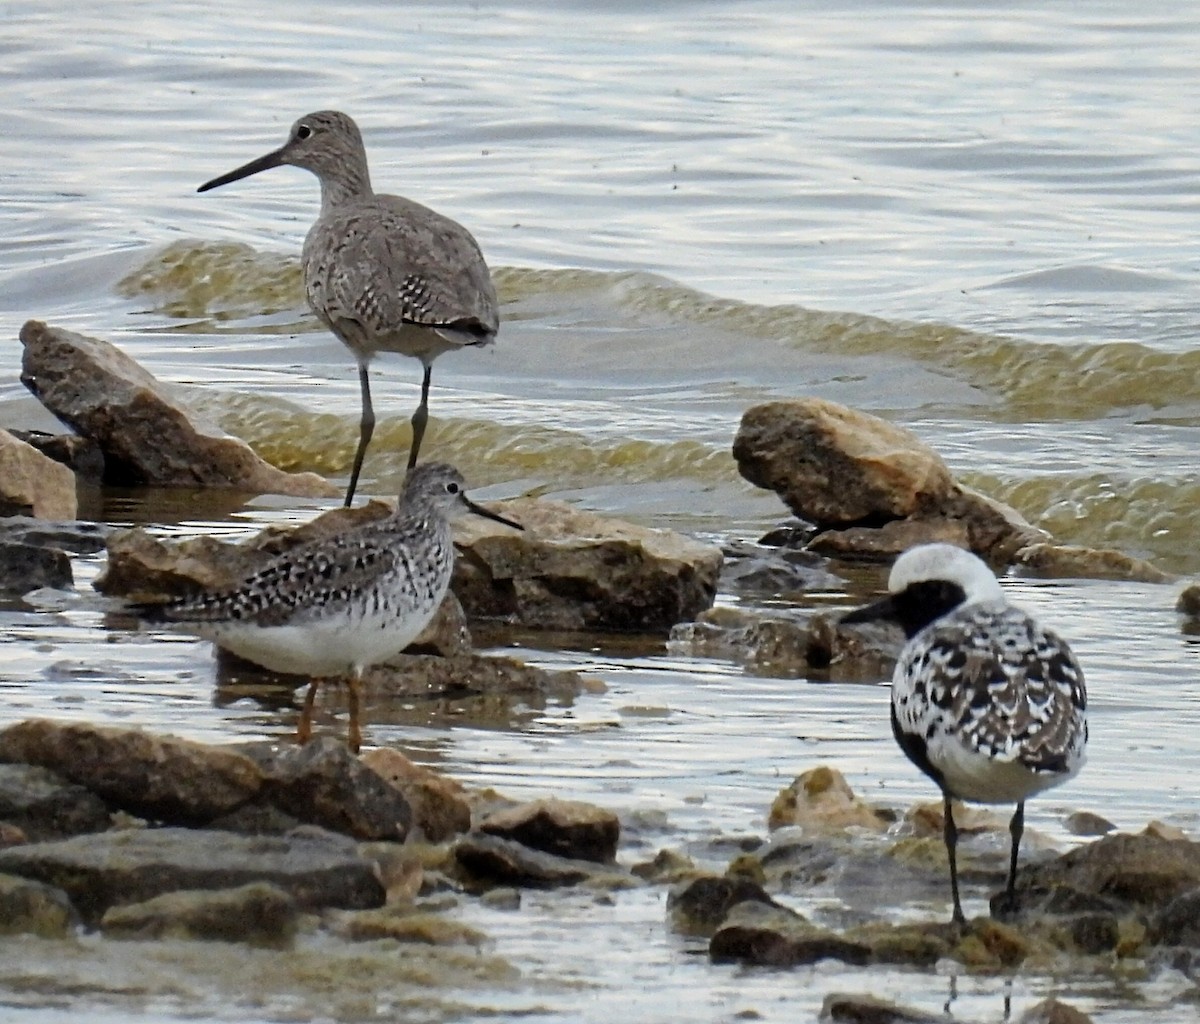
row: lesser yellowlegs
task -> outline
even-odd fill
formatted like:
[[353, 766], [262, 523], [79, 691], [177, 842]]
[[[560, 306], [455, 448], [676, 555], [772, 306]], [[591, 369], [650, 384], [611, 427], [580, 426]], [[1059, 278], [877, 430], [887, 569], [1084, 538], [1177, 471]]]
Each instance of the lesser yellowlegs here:
[[469, 500], [461, 474], [449, 464], [433, 462], [416, 466], [406, 478], [396, 510], [387, 517], [286, 551], [235, 584], [165, 603], [135, 605], [132, 610], [148, 621], [176, 624], [249, 661], [278, 672], [311, 676], [298, 736], [302, 743], [310, 736], [313, 699], [322, 679], [349, 675], [351, 746], [356, 752], [361, 743], [359, 681], [364, 668], [394, 656], [408, 646], [433, 618], [450, 585], [454, 560], [451, 520], [468, 511], [522, 530], [521, 526]]

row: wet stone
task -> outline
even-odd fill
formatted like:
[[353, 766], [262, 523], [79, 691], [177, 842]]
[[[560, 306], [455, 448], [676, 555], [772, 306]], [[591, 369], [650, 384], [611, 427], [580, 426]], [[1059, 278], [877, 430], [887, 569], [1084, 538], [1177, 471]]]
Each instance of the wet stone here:
[[0, 429], [0, 516], [15, 515], [27, 515], [50, 520], [74, 520], [77, 515], [76, 481], [74, 473], [6, 430]]
[[615, 859], [620, 827], [618, 817], [611, 812], [587, 803], [552, 798], [538, 800], [494, 813], [485, 818], [479, 827], [482, 832], [513, 840], [526, 846], [562, 857], [611, 864]]
[[0, 763], [0, 820], [21, 829], [27, 840], [37, 841], [105, 830], [111, 824], [107, 805], [83, 786], [67, 782], [52, 771], [32, 765]]
[[25, 516], [11, 516], [0, 519], [0, 542], [30, 545], [40, 547], [51, 547], [78, 554], [96, 553], [105, 549], [106, 539], [114, 529], [107, 524], [69, 520], [57, 521]]
[[886, 1000], [868, 995], [832, 993], [825, 998], [818, 1018], [824, 1024], [945, 1024], [948, 1018], [940, 1014], [931, 1014], [915, 1008], [904, 1007]]
[[279, 886], [258, 882], [231, 889], [178, 891], [163, 894], [140, 903], [110, 907], [101, 918], [100, 928], [108, 937], [132, 939], [180, 939], [252, 943], [261, 945], [280, 946], [289, 944], [297, 930], [298, 914], [295, 900]]
[[[338, 489], [315, 473], [286, 473], [265, 462], [244, 442], [191, 414], [159, 381], [129, 357], [110, 343], [31, 320], [24, 324], [19, 335], [23, 348], [21, 380], [49, 411], [81, 435], [95, 441], [104, 453], [106, 482], [119, 484], [228, 488], [245, 492], [333, 497]], [[54, 469], [70, 475], [69, 470], [50, 460], [45, 460]]]
[[390, 786], [402, 793], [412, 809], [413, 823], [430, 842], [441, 842], [469, 830], [471, 825], [471, 809], [463, 786], [454, 780], [414, 762], [399, 751], [387, 748], [378, 748], [365, 752], [361, 757], [361, 762], [388, 782]]
[[340, 740], [327, 736], [317, 738], [303, 746], [277, 747], [265, 744], [242, 748], [260, 765], [264, 778], [262, 798], [279, 810], [301, 821], [363, 840], [404, 840], [412, 820], [412, 810], [404, 794], [355, 757]]
[[40, 765], [89, 790], [113, 806], [149, 820], [172, 824], [203, 824], [249, 801], [262, 787], [262, 772], [252, 760], [230, 750], [136, 730], [43, 720], [27, 720], [0, 731], [0, 762]]
[[758, 883], [743, 877], [704, 875], [681, 882], [668, 894], [667, 905], [668, 917], [673, 930], [684, 935], [708, 937], [724, 922], [734, 907], [747, 901], [760, 903], [775, 908], [780, 907]]
[[812, 925], [801, 915], [777, 905], [769, 905], [756, 901], [743, 901], [732, 908], [724, 921], [709, 941], [709, 955], [714, 962], [734, 962], [752, 965], [783, 967], [814, 963], [824, 959], [832, 959], [851, 964], [863, 965], [869, 961], [869, 949], [860, 943], [848, 940], [828, 930]]
[[871, 807], [855, 795], [842, 774], [835, 769], [822, 765], [801, 774], [774, 799], [767, 826], [772, 830], [787, 826], [800, 826], [806, 830], [840, 831], [853, 827], [879, 832], [885, 831], [891, 823], [890, 816]]
[[348, 941], [370, 941], [389, 938], [397, 942], [437, 946], [469, 945], [478, 948], [487, 941], [486, 933], [436, 913], [418, 912], [397, 913], [388, 909], [351, 912], [337, 912], [328, 916], [326, 924], [331, 932]]
[[74, 581], [70, 560], [66, 552], [58, 549], [25, 544], [0, 541], [0, 590], [10, 593], [21, 594], [43, 587], [58, 589], [70, 589]]
[[78, 916], [66, 893], [60, 889], [40, 882], [7, 874], [0, 874], [0, 934], [33, 934], [43, 938], [58, 938], [67, 936], [78, 923]]
[[0, 850], [0, 870], [64, 889], [85, 921], [96, 923], [111, 906], [146, 901], [164, 893], [195, 889], [230, 889], [258, 881], [272, 883], [287, 892], [303, 910], [330, 906], [365, 909], [383, 904], [385, 894], [372, 862], [360, 856], [351, 840], [318, 831], [281, 837], [247, 837], [211, 830], [167, 828], [122, 830]]
[[73, 472], [77, 478], [92, 483], [98, 483], [103, 479], [105, 467], [104, 456], [100, 447], [94, 440], [71, 434], [51, 434], [36, 430], [12, 430], [12, 434], [47, 457], [63, 465]]
[[460, 839], [453, 848], [457, 864], [474, 882], [495, 885], [548, 888], [578, 884], [598, 875], [601, 870], [599, 866], [587, 861], [569, 859], [532, 849], [512, 840], [474, 831]]
[[1076, 1008], [1054, 997], [1049, 997], [1024, 1012], [1017, 1020], [1017, 1024], [1092, 1024], [1092, 1018]]
[[1096, 837], [1107, 834], [1116, 830], [1116, 825], [1102, 816], [1091, 812], [1077, 811], [1070, 814], [1065, 821], [1066, 830], [1074, 835], [1088, 837]]
[[1150, 937], [1153, 942], [1160, 945], [1200, 947], [1200, 887], [1178, 895], [1165, 906], [1153, 917], [1150, 927]]

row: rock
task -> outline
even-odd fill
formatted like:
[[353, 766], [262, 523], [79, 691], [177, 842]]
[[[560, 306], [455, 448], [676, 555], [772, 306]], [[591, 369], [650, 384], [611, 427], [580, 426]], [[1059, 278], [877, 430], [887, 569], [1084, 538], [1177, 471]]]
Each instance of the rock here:
[[885, 560], [890, 561], [910, 547], [922, 544], [940, 542], [966, 548], [971, 546], [970, 531], [965, 521], [937, 516], [925, 519], [892, 520], [879, 527], [854, 526], [839, 530], [825, 530], [811, 540], [808, 550], [832, 557]]
[[[21, 381], [55, 415], [78, 433], [96, 441], [104, 453], [106, 482], [114, 484], [230, 488], [251, 493], [272, 493], [303, 496], [337, 496], [338, 489], [315, 473], [285, 473], [262, 460], [243, 442], [192, 416], [153, 376], [111, 344], [31, 320], [24, 325], [19, 335], [24, 346]], [[59, 472], [70, 472], [51, 462]]]
[[941, 457], [908, 430], [875, 417], [823, 399], [809, 398], [771, 402], [749, 408], [744, 414], [732, 449], [741, 475], [754, 484], [777, 492], [796, 516], [819, 525], [845, 526], [925, 515], [942, 507], [955, 493], [955, 481]]
[[866, 964], [869, 959], [869, 950], [859, 943], [848, 940], [828, 930], [812, 925], [800, 915], [777, 905], [770, 905], [757, 901], [744, 901], [734, 906], [710, 939], [709, 956], [715, 962], [736, 962], [742, 964], [780, 967], [814, 963], [823, 959], [833, 959], [852, 964]]
[[415, 943], [434, 946], [469, 945], [478, 948], [487, 941], [487, 936], [477, 929], [432, 913], [409, 912], [400, 914], [385, 909], [350, 912], [338, 912], [329, 918], [330, 931], [342, 938], [351, 941], [371, 941], [381, 939], [389, 939], [402, 943]]
[[1200, 617], [1200, 584], [1194, 583], [1187, 585], [1180, 594], [1176, 603], [1176, 611], [1186, 616], [1193, 618]]
[[697, 877], [703, 874], [692, 859], [685, 854], [667, 849], [662, 849], [651, 860], [637, 863], [631, 866], [630, 870], [634, 876], [656, 884], [676, 884], [685, 880]]
[[770, 811], [768, 828], [773, 830], [786, 826], [800, 826], [806, 830], [841, 831], [851, 827], [863, 828], [878, 832], [886, 831], [892, 821], [888, 816], [868, 805], [856, 796], [840, 772], [826, 766], [819, 766], [801, 774], [775, 798]]
[[493, 813], [485, 818], [479, 826], [481, 832], [513, 840], [526, 846], [562, 857], [604, 863], [614, 863], [620, 830], [618, 817], [611, 812], [587, 803], [550, 798], [537, 800]]
[[230, 889], [168, 892], [140, 903], [109, 907], [100, 920], [100, 928], [108, 937], [132, 939], [174, 939], [240, 942], [277, 946], [289, 944], [297, 931], [298, 914], [295, 899], [278, 886], [261, 881]]
[[1049, 997], [1024, 1012], [1018, 1019], [1017, 1024], [1092, 1024], [1092, 1018], [1086, 1014], [1054, 997]]
[[301, 909], [331, 906], [362, 910], [383, 904], [385, 894], [371, 861], [359, 856], [352, 841], [315, 830], [283, 837], [247, 837], [211, 830], [165, 828], [122, 830], [0, 850], [0, 870], [64, 889], [86, 922], [98, 922], [110, 906], [146, 901], [164, 893], [195, 889], [231, 889], [254, 882], [269, 882], [288, 892]]
[[67, 896], [62, 890], [46, 884], [7, 874], [0, 874], [0, 935], [33, 934], [43, 938], [64, 938], [78, 925], [78, 917]]
[[65, 589], [73, 586], [74, 580], [69, 557], [61, 550], [24, 544], [0, 543], [0, 590], [21, 595], [42, 587]]
[[502, 504], [503, 514], [526, 527], [522, 534], [474, 516], [459, 523], [455, 539], [465, 554], [457, 560], [453, 586], [470, 618], [505, 619], [533, 629], [618, 631], [665, 634], [675, 623], [691, 619], [713, 603], [722, 562], [721, 550], [668, 530], [651, 529], [604, 517], [562, 503], [516, 498]]
[[1200, 844], [1184, 839], [1170, 840], [1151, 835], [1133, 835], [1118, 833], [1104, 837], [1052, 860], [1025, 866], [1017, 877], [1017, 895], [1025, 913], [1056, 898], [1062, 900], [1061, 892], [1072, 894], [1078, 905], [1089, 909], [1106, 910], [1115, 907], [1150, 912], [1165, 907], [1177, 897], [1200, 886]]
[[404, 840], [412, 821], [412, 810], [403, 793], [350, 753], [343, 742], [328, 736], [316, 738], [304, 746], [276, 748], [268, 743], [243, 748], [260, 766], [263, 777], [262, 799], [301, 821], [363, 840]]
[[1188, 890], [1175, 897], [1152, 918], [1148, 938], [1157, 945], [1200, 947], [1200, 888]]
[[945, 1024], [950, 1019], [941, 1014], [930, 1014], [920, 1010], [906, 1007], [868, 995], [831, 993], [824, 999], [819, 1016], [820, 1024]]
[[83, 786], [70, 783], [45, 768], [24, 764], [0, 763], [0, 820], [21, 829], [27, 840], [37, 841], [106, 830], [109, 826], [110, 817], [107, 805]]
[[1107, 819], [1100, 815], [1084, 811], [1078, 811], [1070, 814], [1065, 821], [1065, 827], [1072, 835], [1088, 837], [1097, 837], [1115, 831], [1117, 826]]
[[1143, 835], [1170, 840], [1185, 840], [1189, 838], [1187, 832], [1180, 827], [1157, 820], [1150, 820], [1143, 830]]
[[5, 430], [0, 429], [0, 515], [31, 515], [37, 518], [55, 520], [71, 520], [77, 517], [76, 476], [67, 468]]
[[1012, 560], [1016, 565], [1039, 575], [1054, 578], [1067, 577], [1165, 583], [1174, 581], [1177, 576], [1162, 571], [1145, 560], [1111, 549], [1091, 549], [1083, 547], [1043, 542], [1022, 546], [1014, 552]]
[[60, 463], [72, 472], [77, 479], [84, 480], [91, 484], [98, 484], [103, 480], [105, 466], [103, 452], [94, 440], [71, 434], [52, 435], [42, 431], [32, 430], [12, 430], [12, 435], [54, 461]]
[[673, 930], [683, 935], [710, 937], [726, 919], [733, 908], [747, 900], [783, 910], [759, 884], [746, 878], [714, 875], [702, 875], [687, 880], [675, 886], [668, 895], [667, 908], [670, 924]]
[[412, 822], [430, 842], [441, 842], [471, 829], [471, 809], [463, 786], [454, 780], [414, 762], [399, 751], [388, 748], [376, 748], [361, 755], [361, 762], [403, 794], [412, 810]]
[[728, 607], [716, 607], [701, 613], [695, 622], [679, 624], [671, 629], [668, 645], [670, 651], [696, 656], [723, 657], [753, 666], [755, 673], [779, 677], [817, 678], [840, 682], [877, 680], [890, 675], [904, 638], [897, 628], [869, 623], [854, 627], [841, 627], [836, 617], [818, 613], [800, 621]]
[[116, 807], [146, 818], [167, 823], [202, 824], [256, 797], [263, 784], [262, 772], [252, 760], [237, 752], [170, 737], [161, 737], [136, 730], [43, 720], [27, 720], [0, 731], [0, 762], [40, 765], [87, 789]]
[[13, 515], [0, 519], [0, 543], [22, 544], [43, 547], [50, 547], [80, 554], [88, 554], [104, 550], [107, 536], [113, 531], [112, 527], [103, 523], [76, 521], [55, 521], [26, 516]]
[[597, 876], [601, 869], [591, 862], [560, 857], [533, 849], [515, 841], [478, 832], [472, 832], [458, 840], [453, 850], [457, 864], [474, 882], [492, 885], [521, 886], [539, 888], [574, 885]]

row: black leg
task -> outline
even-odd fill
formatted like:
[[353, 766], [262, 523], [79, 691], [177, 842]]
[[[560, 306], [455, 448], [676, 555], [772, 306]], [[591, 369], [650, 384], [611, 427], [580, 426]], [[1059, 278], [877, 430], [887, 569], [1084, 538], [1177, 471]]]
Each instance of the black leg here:
[[961, 906], [957, 874], [956, 849], [958, 833], [953, 817], [950, 793], [944, 792], [944, 839], [948, 854], [953, 902], [953, 912], [952, 923], [961, 926], [965, 925], [965, 917]]
[[412, 429], [412, 440], [407, 468], [410, 470], [416, 465], [420, 446], [424, 435], [428, 417], [428, 396], [431, 379], [431, 364], [425, 364], [423, 378], [420, 404], [411, 419]]
[[1015, 884], [1018, 861], [1019, 846], [1023, 834], [1024, 816], [1024, 801], [1018, 803], [1010, 822], [1011, 845], [1010, 864], [1007, 884], [1003, 899], [1003, 908], [1006, 913], [1011, 913], [1015, 912], [1017, 905], [1015, 893]]
[[355, 493], [366, 451], [374, 431], [375, 417], [370, 393], [368, 366], [364, 363], [359, 366], [361, 401], [360, 437], [354, 460], [351, 476], [345, 500], [345, 506], [349, 508]]

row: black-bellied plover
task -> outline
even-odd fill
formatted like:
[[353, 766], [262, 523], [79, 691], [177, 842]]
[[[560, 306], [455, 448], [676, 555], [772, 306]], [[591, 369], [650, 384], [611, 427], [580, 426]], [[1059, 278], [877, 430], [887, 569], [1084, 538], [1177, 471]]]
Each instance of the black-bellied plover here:
[[284, 146], [198, 187], [203, 192], [277, 166], [292, 165], [312, 171], [321, 181], [321, 212], [306, 236], [301, 255], [306, 298], [315, 315], [351, 350], [358, 364], [361, 393], [360, 435], [345, 501], [351, 504], [375, 422], [369, 384], [369, 362], [379, 352], [394, 352], [418, 358], [424, 366], [420, 402], [414, 414], [408, 468], [415, 466], [427, 421], [432, 362], [441, 352], [492, 343], [499, 328], [497, 301], [489, 270], [474, 237], [458, 223], [410, 199], [373, 192], [360, 129], [348, 115], [335, 111], [318, 111], [296, 120]]
[[449, 588], [455, 562], [451, 520], [468, 511], [518, 529], [523, 527], [467, 499], [461, 474], [448, 464], [433, 462], [419, 465], [408, 473], [395, 511], [386, 517], [285, 551], [235, 584], [164, 603], [133, 605], [132, 610], [147, 621], [176, 624], [249, 661], [276, 672], [311, 676], [297, 738], [304, 743], [310, 735], [312, 707], [317, 687], [323, 679], [348, 676], [350, 697], [350, 746], [356, 753], [361, 743], [359, 681], [364, 668], [394, 656], [412, 643], [434, 616]]
[[1008, 604], [998, 580], [983, 561], [965, 550], [946, 544], [927, 544], [908, 550], [896, 560], [889, 577], [887, 597], [841, 617], [844, 624], [880, 619], [898, 622], [908, 639], [899, 657], [892, 680], [891, 718], [893, 733], [903, 752], [943, 790], [944, 836], [949, 860], [955, 924], [965, 923], [959, 895], [956, 859], [957, 832], [952, 811], [951, 798], [976, 802], [1017, 804], [1010, 824], [1011, 851], [1007, 886], [999, 907], [1014, 911], [1017, 861], [1024, 820], [1024, 803], [1029, 797], [1073, 778], [1084, 762], [1087, 733], [1084, 675], [1066, 643], [1023, 611]]

